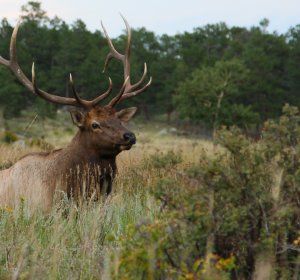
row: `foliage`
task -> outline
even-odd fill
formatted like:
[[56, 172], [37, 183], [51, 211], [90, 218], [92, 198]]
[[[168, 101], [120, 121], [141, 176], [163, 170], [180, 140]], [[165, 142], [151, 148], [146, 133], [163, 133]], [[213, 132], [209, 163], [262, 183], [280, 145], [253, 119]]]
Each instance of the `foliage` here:
[[233, 60], [223, 61], [219, 61], [213, 66], [207, 66], [196, 70], [192, 73], [191, 77], [181, 83], [178, 89], [178, 93], [175, 97], [174, 100], [178, 110], [182, 114], [180, 115], [188, 117], [194, 121], [201, 121], [211, 126], [218, 122], [220, 117], [222, 124], [230, 125], [234, 124], [242, 126], [246, 124], [254, 123], [258, 121], [258, 114], [254, 113], [250, 108], [242, 104], [235, 103], [232, 101], [237, 99], [241, 93], [241, 85], [246, 82], [247, 78], [248, 72], [242, 62], [235, 59]]
[[[128, 231], [128, 235], [122, 241], [122, 249], [117, 252], [119, 260], [112, 273], [113, 279], [117, 279], [120, 274], [127, 279], [133, 278], [167, 279], [181, 275], [182, 279], [245, 279], [261, 273], [259, 266], [260, 261], [271, 262], [272, 270], [279, 277], [290, 277], [297, 274], [299, 264], [297, 260], [299, 239], [298, 170], [299, 159], [295, 159], [295, 139], [298, 139], [299, 121], [298, 108], [285, 106], [279, 124], [272, 122], [266, 123], [263, 141], [254, 142], [246, 137], [236, 128], [218, 130], [216, 141], [223, 148], [211, 155], [202, 153], [199, 163], [186, 168], [176, 165], [161, 167], [164, 172], [159, 172], [153, 180], [151, 192], [161, 203], [162, 218], [153, 222], [145, 220]], [[211, 228], [214, 236], [214, 251], [210, 259], [210, 273], [205, 262], [207, 241]], [[213, 191], [213, 217], [209, 213], [209, 190]], [[283, 168], [285, 174], [277, 183], [275, 170], [279, 170]], [[115, 254], [111, 261], [116, 264]], [[275, 252], [285, 252], [288, 247], [287, 254]], [[280, 194], [277, 198], [278, 188]], [[296, 267], [291, 264], [296, 263]]]
[[[300, 188], [300, 147], [299, 143], [300, 131], [300, 119], [299, 108], [286, 104], [283, 108], [283, 114], [278, 122], [272, 121], [267, 122], [265, 130], [266, 138], [269, 142], [269, 150], [278, 156], [278, 164], [281, 168], [280, 185], [277, 196], [278, 202], [276, 206], [276, 236], [277, 238], [276, 251], [280, 252], [278, 258], [278, 264], [281, 277], [289, 277], [292, 273], [297, 274], [299, 269], [298, 254], [298, 244], [294, 243], [298, 238], [300, 228], [299, 225], [300, 214], [299, 210]], [[296, 263], [294, 270], [286, 267], [288, 263], [291, 267], [292, 263]]]
[[22, 6], [21, 9], [21, 11], [23, 14], [22, 18], [28, 21], [35, 21], [40, 22], [46, 20], [48, 20], [48, 18], [45, 11], [41, 9], [41, 3], [36, 1], [28, 1], [28, 3], [27, 4]]
[[[243, 127], [258, 124], [271, 117], [279, 117], [281, 107], [287, 102], [297, 106], [299, 102], [299, 68], [297, 64], [300, 52], [299, 35], [299, 26], [293, 27], [285, 34], [268, 33], [268, 21], [264, 20], [259, 25], [248, 29], [241, 27], [229, 27], [224, 23], [211, 24], [201, 27], [196, 27], [193, 32], [186, 32], [172, 36], [166, 35], [158, 36], [154, 33], [143, 28], [132, 29], [132, 82], [137, 81], [142, 74], [144, 60], [148, 63], [149, 73], [153, 78], [153, 83], [146, 93], [126, 102], [125, 106], [138, 105], [143, 116], [148, 119], [155, 115], [166, 113], [170, 122], [172, 111], [180, 112], [180, 118], [188, 118], [205, 126], [212, 127], [213, 123], [229, 125], [233, 124]], [[79, 94], [85, 98], [92, 98], [106, 89], [108, 76], [112, 77], [115, 94], [121, 86], [123, 77], [120, 62], [112, 61], [105, 74], [100, 74], [108, 51], [107, 43], [100, 31], [90, 32], [83, 21], [79, 19], [70, 25], [58, 17], [50, 18], [40, 2], [30, 1], [21, 8], [23, 22], [18, 35], [18, 56], [20, 63], [26, 74], [30, 77], [30, 68], [34, 60], [37, 70], [37, 79], [39, 87], [55, 94], [69, 96], [68, 74], [72, 72]], [[16, 83], [15, 79], [4, 67], [0, 67], [0, 103], [4, 108], [4, 117], [11, 118], [27, 108], [34, 110], [43, 117], [53, 115], [55, 111], [53, 105], [43, 102]], [[3, 57], [8, 58], [9, 43], [12, 28], [6, 19], [2, 19], [0, 26], [0, 52]], [[122, 51], [126, 43], [126, 35], [123, 34], [113, 40], [118, 50]], [[216, 110], [220, 94], [224, 95], [219, 110]]]
[[[299, 200], [299, 126], [300, 118], [298, 108], [286, 105], [279, 121], [269, 121], [265, 124], [262, 140], [257, 142], [248, 138], [236, 127], [223, 127], [217, 131], [214, 148], [193, 146], [191, 141], [184, 147], [180, 139], [172, 137], [174, 148], [162, 153], [158, 150], [164, 145], [170, 148], [170, 143], [152, 139], [151, 145], [142, 142], [133, 153], [143, 153], [141, 161], [134, 163], [131, 157], [121, 159], [121, 173], [116, 179], [115, 192], [106, 203], [81, 201], [78, 205], [64, 199], [48, 216], [38, 212], [29, 214], [25, 200], [20, 209], [3, 208], [0, 214], [0, 260], [2, 264], [0, 271], [1, 278], [10, 278], [17, 271], [19, 277], [53, 279], [74, 278], [149, 279], [248, 279], [259, 272], [260, 259], [264, 265], [269, 264], [274, 277], [289, 279], [299, 272]], [[21, 153], [16, 149], [16, 157], [4, 156], [0, 162], [0, 168], [9, 167]], [[213, 251], [207, 255], [208, 240], [213, 240]], [[6, 145], [1, 151], [0, 157], [10, 148]], [[151, 152], [145, 153], [153, 144], [155, 153]]]

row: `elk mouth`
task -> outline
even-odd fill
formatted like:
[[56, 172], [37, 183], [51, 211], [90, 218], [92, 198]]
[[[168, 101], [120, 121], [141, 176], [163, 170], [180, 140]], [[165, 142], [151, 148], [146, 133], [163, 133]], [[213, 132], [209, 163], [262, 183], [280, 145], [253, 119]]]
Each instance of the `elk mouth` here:
[[123, 134], [123, 137], [125, 141], [123, 143], [119, 143], [115, 144], [115, 148], [120, 151], [124, 150], [128, 150], [131, 149], [132, 145], [136, 144], [136, 137], [133, 133], [129, 132], [127, 132]]
[[135, 140], [134, 142], [134, 144], [132, 140], [132, 142], [119, 144], [115, 144], [115, 149], [119, 150], [120, 151], [132, 149], [130, 148], [135, 144]]

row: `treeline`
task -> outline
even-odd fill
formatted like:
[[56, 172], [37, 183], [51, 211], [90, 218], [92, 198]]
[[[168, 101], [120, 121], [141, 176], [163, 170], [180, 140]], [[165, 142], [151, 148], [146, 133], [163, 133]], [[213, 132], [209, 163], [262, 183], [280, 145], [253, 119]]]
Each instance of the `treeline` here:
[[[187, 32], [173, 36], [166, 35], [158, 36], [154, 33], [143, 28], [133, 29], [132, 52], [132, 80], [138, 80], [143, 72], [143, 63], [147, 62], [149, 75], [153, 76], [153, 84], [147, 91], [128, 103], [139, 106], [141, 113], [148, 119], [157, 114], [173, 115], [182, 119], [209, 126], [219, 123], [230, 125], [235, 124], [244, 127], [258, 125], [269, 118], [279, 117], [284, 103], [300, 106], [300, 73], [299, 69], [300, 53], [300, 25], [293, 27], [286, 34], [268, 33], [268, 20], [264, 19], [260, 24], [249, 29], [242, 27], [228, 27], [225, 23], [213, 24], [195, 28], [193, 32]], [[106, 72], [102, 73], [104, 63], [108, 50], [106, 39], [100, 31], [90, 32], [83, 21], [79, 20], [70, 25], [58, 18], [49, 18], [39, 2], [30, 2], [22, 8], [23, 22], [19, 32], [17, 44], [19, 62], [27, 75], [31, 78], [31, 64], [35, 62], [39, 88], [60, 95], [69, 95], [68, 76], [72, 73], [78, 90], [82, 97], [91, 99], [108, 87], [108, 75], [112, 78], [115, 93], [119, 90], [123, 81], [122, 68], [119, 62], [113, 61]], [[5, 67], [0, 67], [0, 103], [4, 110], [4, 117], [15, 116], [25, 109], [35, 107], [41, 116], [53, 115], [55, 111], [53, 105], [47, 104], [26, 91], [16, 80]], [[0, 25], [0, 53], [3, 57], [8, 58], [9, 43], [13, 27], [3, 18]], [[113, 40], [116, 47], [121, 51], [126, 47], [126, 32]]]

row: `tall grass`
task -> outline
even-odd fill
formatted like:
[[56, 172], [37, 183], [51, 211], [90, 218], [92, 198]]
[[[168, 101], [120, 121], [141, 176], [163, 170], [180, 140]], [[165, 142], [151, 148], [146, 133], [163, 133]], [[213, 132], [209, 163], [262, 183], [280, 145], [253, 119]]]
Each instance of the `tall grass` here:
[[[300, 269], [299, 254], [300, 243], [299, 210], [299, 161], [300, 116], [297, 108], [285, 106], [279, 122], [266, 122], [263, 140], [254, 143], [236, 128], [218, 130], [215, 146], [210, 142], [161, 134], [159, 125], [156, 129], [139, 125], [132, 129], [137, 135], [138, 143], [130, 151], [122, 152], [117, 159], [119, 171], [114, 182], [112, 195], [107, 200], [74, 202], [67, 199], [60, 200], [47, 215], [37, 212], [29, 214], [26, 200], [20, 201], [20, 209], [0, 208], [0, 279], [194, 279], [262, 279], [267, 274], [267, 278], [298, 279]], [[14, 163], [20, 155], [35, 149], [43, 149], [46, 145], [39, 145], [40, 141], [30, 141], [35, 147], [26, 147], [3, 144], [0, 148], [0, 168], [4, 168]], [[65, 147], [71, 136], [71, 130], [49, 123], [42, 124], [49, 129], [43, 131], [43, 140], [56, 147]], [[31, 138], [41, 136], [38, 131], [31, 131]], [[61, 140], [57, 144], [54, 135]]]
[[103, 272], [109, 268], [105, 266], [105, 260], [109, 255], [111, 249], [118, 246], [118, 240], [125, 235], [127, 227], [135, 224], [142, 219], [154, 219], [158, 214], [156, 204], [150, 196], [140, 192], [134, 195], [129, 195], [121, 190], [104, 203], [83, 203], [79, 205], [66, 200], [55, 206], [50, 214], [46, 216], [38, 211], [30, 216], [26, 210], [26, 202], [21, 202], [25, 206], [17, 212], [12, 209], [3, 209], [0, 216], [0, 278], [27, 279], [99, 279], [103, 276]]
[[[40, 212], [30, 213], [27, 209], [26, 201], [20, 201], [21, 207], [19, 211], [9, 208], [1, 209], [0, 216], [0, 279], [112, 279], [126, 279], [118, 274], [119, 266], [122, 261], [119, 252], [127, 239], [130, 239], [131, 230], [144, 223], [150, 223], [167, 219], [161, 211], [162, 205], [153, 196], [151, 190], [156, 179], [160, 180], [164, 168], [168, 168], [168, 164], [177, 164], [185, 166], [198, 161], [197, 155], [204, 149], [208, 150], [212, 149], [212, 145], [208, 142], [197, 140], [180, 138], [175, 136], [159, 136], [156, 131], [150, 131], [140, 127], [136, 127], [138, 143], [131, 151], [123, 152], [118, 158], [118, 174], [113, 186], [113, 193], [107, 200], [98, 202], [84, 201], [78, 204], [66, 199], [55, 205], [50, 213], [46, 215]], [[28, 147], [24, 148], [1, 144], [0, 149], [0, 168], [8, 167], [24, 154], [42, 149], [38, 147]], [[66, 146], [71, 134], [63, 129], [56, 129], [57, 137], [61, 140], [57, 146], [51, 125], [47, 124], [49, 134], [43, 135], [45, 140], [56, 147]], [[164, 155], [168, 158], [161, 157], [155, 158], [156, 155]], [[160, 166], [153, 168], [155, 164]], [[154, 266], [150, 262], [149, 267]]]

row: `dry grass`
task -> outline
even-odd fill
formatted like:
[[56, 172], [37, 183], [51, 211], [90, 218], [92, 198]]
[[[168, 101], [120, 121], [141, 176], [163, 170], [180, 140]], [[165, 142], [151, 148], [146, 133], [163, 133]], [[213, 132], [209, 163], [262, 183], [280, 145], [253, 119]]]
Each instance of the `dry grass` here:
[[[124, 172], [124, 167], [129, 166], [138, 166], [139, 164], [150, 156], [156, 154], [164, 153], [168, 151], [173, 151], [181, 154], [183, 159], [183, 163], [188, 164], [193, 163], [199, 161], [199, 156], [204, 150], [209, 153], [213, 152], [213, 147], [212, 143], [206, 140], [187, 138], [177, 136], [173, 135], [166, 135], [162, 136], [157, 133], [152, 131], [150, 132], [144, 129], [139, 130], [135, 132], [137, 136], [137, 144], [129, 151], [124, 152], [118, 156], [118, 161], [119, 171], [122, 175]], [[142, 141], [138, 141], [141, 137]]]
[[[138, 142], [131, 150], [121, 153], [118, 158], [119, 173], [115, 181], [113, 195], [104, 203], [84, 203], [78, 206], [67, 200], [56, 206], [48, 216], [38, 212], [28, 215], [24, 201], [24, 208], [17, 212], [12, 209], [1, 209], [0, 214], [0, 279], [108, 279], [114, 267], [110, 261], [112, 251], [116, 252], [121, 240], [126, 236], [128, 229], [134, 227], [144, 220], [165, 219], [161, 215], [158, 204], [148, 191], [153, 183], [153, 179], [156, 175], [154, 171], [145, 167], [144, 163], [152, 155], [163, 153], [169, 151], [180, 153], [183, 160], [182, 164], [188, 165], [199, 160], [199, 155], [203, 150], [212, 151], [213, 147], [210, 142], [197, 139], [191, 139], [168, 135], [159, 135], [160, 127], [154, 129], [149, 125], [145, 126], [137, 125], [131, 129], [136, 133]], [[26, 132], [28, 137], [42, 137], [56, 148], [64, 147], [70, 141], [76, 130], [70, 126], [71, 120], [64, 128], [59, 122], [51, 121], [32, 125]], [[20, 147], [14, 145], [0, 144], [0, 167], [4, 168], [15, 162], [24, 154], [35, 151], [40, 151], [41, 147]], [[30, 120], [26, 119], [23, 123], [19, 120], [10, 122], [10, 127], [14, 127], [14, 123], [19, 123], [15, 127], [23, 131]]]
[[[124, 277], [118, 274], [122, 263], [126, 265], [124, 269], [134, 273], [137, 265], [146, 266], [145, 270], [152, 276], [156, 258], [150, 244], [134, 244], [133, 248], [143, 246], [150, 258], [146, 261], [129, 253], [129, 260], [124, 260], [122, 253], [126, 252], [126, 244], [132, 240], [136, 241], [133, 229], [137, 229], [143, 225], [149, 224], [149, 229], [154, 231], [161, 225], [173, 223], [172, 216], [167, 215], [162, 201], [155, 200], [153, 195], [161, 187], [179, 190], [180, 205], [193, 203], [189, 192], [184, 193], [186, 189], [194, 190], [199, 181], [189, 178], [191, 167], [198, 168], [201, 155], [215, 156], [217, 151], [224, 151], [209, 141], [160, 133], [162, 126], [155, 124], [138, 124], [130, 129], [137, 135], [137, 144], [129, 151], [122, 152], [117, 159], [119, 172], [114, 183], [112, 195], [105, 201], [89, 202], [84, 201], [78, 205], [67, 199], [63, 200], [47, 215], [37, 212], [29, 215], [26, 209], [26, 201], [21, 203], [23, 207], [19, 212], [12, 209], [0, 209], [0, 279], [146, 279], [145, 277], [137, 278]], [[56, 148], [60, 148], [67, 145], [76, 131], [63, 115], [62, 121], [52, 121], [40, 123], [43, 129], [36, 124], [26, 131], [28, 136], [36, 138], [41, 137]], [[0, 169], [11, 164], [24, 154], [34, 151], [40, 151], [42, 147], [19, 147], [12, 145], [0, 144]], [[277, 172], [274, 196], [278, 197], [281, 173]], [[181, 279], [199, 279], [190, 277], [188, 273], [185, 278], [180, 274], [173, 274]], [[27, 119], [23, 124], [18, 120], [18, 128], [26, 126]], [[207, 279], [229, 279], [213, 276]], [[165, 165], [170, 163], [174, 165], [170, 169]], [[187, 233], [192, 229], [188, 223]], [[139, 264], [132, 263], [138, 259]], [[182, 211], [181, 207], [176, 215]], [[132, 262], [131, 257], [136, 257]], [[194, 199], [198, 200], [197, 194]], [[207, 194], [205, 189], [203, 195]]]
[[[191, 163], [199, 160], [199, 155], [204, 151], [212, 154], [214, 148], [211, 141], [194, 138], [188, 138], [170, 134], [162, 135], [159, 133], [163, 126], [156, 124], [148, 124], [146, 125], [136, 125], [130, 128], [137, 135], [137, 144], [129, 151], [122, 152], [117, 158], [120, 174], [125, 173], [128, 166], [138, 166], [143, 160], [151, 155], [168, 151], [173, 151], [181, 154], [185, 163]], [[67, 114], [61, 114], [56, 121], [50, 120], [46, 121], [36, 120], [32, 123], [34, 117], [30, 116], [23, 120], [13, 120], [9, 122], [9, 126], [15, 128], [14, 132], [21, 136], [25, 135], [35, 138], [42, 138], [51, 145], [56, 148], [63, 148], [69, 143], [76, 132], [76, 128], [71, 123]], [[21, 147], [17, 145], [4, 145], [0, 143], [0, 165], [7, 162], [15, 162], [17, 159], [30, 152], [41, 151], [41, 147]], [[23, 133], [18, 133], [20, 131]]]

